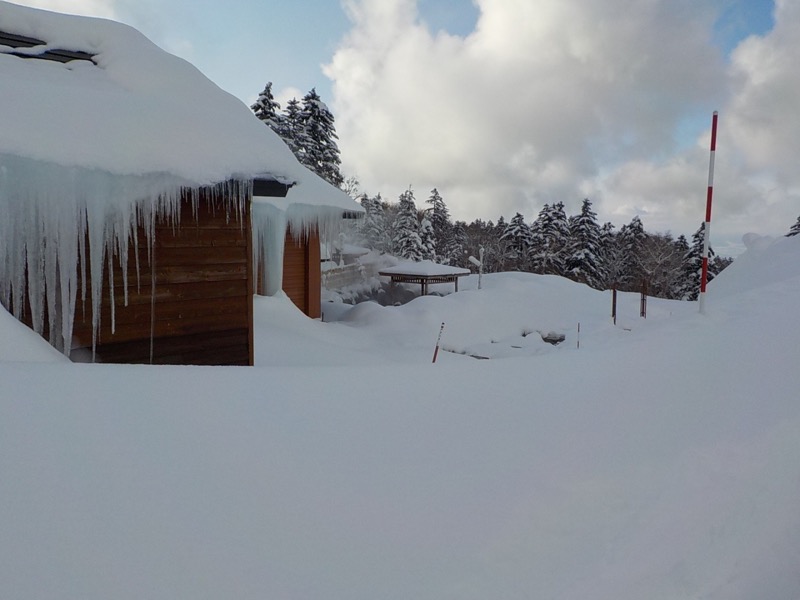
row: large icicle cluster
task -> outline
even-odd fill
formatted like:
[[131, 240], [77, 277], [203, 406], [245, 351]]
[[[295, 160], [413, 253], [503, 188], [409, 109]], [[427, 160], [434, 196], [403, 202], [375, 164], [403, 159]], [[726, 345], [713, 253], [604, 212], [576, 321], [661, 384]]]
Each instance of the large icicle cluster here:
[[[128, 252], [131, 242], [137, 243], [137, 227], [144, 227], [148, 246], [148, 258], [152, 255], [155, 219], [162, 216], [179, 225], [181, 197], [188, 193], [196, 208], [199, 197], [198, 187], [169, 174], [121, 175], [76, 167], [66, 167], [0, 153], [0, 301], [13, 309], [14, 316], [21, 319], [29, 305], [31, 326], [39, 333], [49, 332], [49, 342], [68, 356], [71, 349], [74, 314], [79, 301], [92, 312], [93, 346], [99, 329], [103, 278], [107, 277], [110, 285], [113, 329], [113, 264], [115, 260], [121, 265], [123, 276], [123, 301], [127, 303], [127, 276]], [[250, 194], [249, 185], [229, 185], [224, 191], [227, 198], [232, 192], [237, 211], [241, 212]]]
[[[318, 229], [321, 241], [330, 241], [336, 239], [343, 226], [343, 211], [342, 207], [311, 205], [297, 202], [291, 203], [283, 198], [272, 198], [255, 196], [253, 200], [251, 217], [253, 226], [253, 263], [255, 274], [260, 276], [264, 284], [265, 295], [271, 296], [281, 291], [283, 278], [284, 241], [287, 230], [296, 238], [306, 237], [313, 229]], [[289, 199], [293, 195], [290, 190]]]

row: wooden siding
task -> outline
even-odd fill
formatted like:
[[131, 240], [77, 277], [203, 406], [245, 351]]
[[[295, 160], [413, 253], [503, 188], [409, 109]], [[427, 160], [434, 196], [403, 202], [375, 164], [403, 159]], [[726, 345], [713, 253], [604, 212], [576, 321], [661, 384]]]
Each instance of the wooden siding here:
[[319, 318], [321, 314], [321, 278], [319, 233], [314, 229], [308, 236], [297, 239], [288, 231], [286, 236], [284, 254], [283, 290], [292, 301], [306, 314], [312, 318]]
[[[142, 227], [137, 233], [138, 251], [138, 274], [136, 248], [131, 242], [127, 266], [128, 302], [124, 304], [123, 267], [115, 255], [113, 274], [114, 332], [111, 326], [112, 295], [107, 272], [104, 276], [100, 326], [94, 362], [214, 365], [253, 365], [251, 252], [249, 205], [241, 221], [232, 206], [228, 212], [223, 201], [203, 194], [196, 215], [188, 201], [183, 201], [179, 227], [160, 218], [156, 224], [152, 257], [148, 257], [147, 241]], [[92, 361], [92, 332], [90, 296], [88, 292], [86, 307], [78, 300], [70, 359], [78, 361]]]

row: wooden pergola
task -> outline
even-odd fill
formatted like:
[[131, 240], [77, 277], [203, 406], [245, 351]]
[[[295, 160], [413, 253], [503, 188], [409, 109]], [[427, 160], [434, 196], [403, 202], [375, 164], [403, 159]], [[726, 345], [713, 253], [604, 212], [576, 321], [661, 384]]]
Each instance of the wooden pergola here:
[[458, 292], [458, 278], [471, 274], [468, 269], [435, 264], [428, 261], [417, 263], [410, 263], [389, 268], [379, 271], [379, 275], [389, 277], [392, 287], [397, 283], [421, 284], [421, 295], [427, 295], [431, 284], [454, 283], [455, 292]]

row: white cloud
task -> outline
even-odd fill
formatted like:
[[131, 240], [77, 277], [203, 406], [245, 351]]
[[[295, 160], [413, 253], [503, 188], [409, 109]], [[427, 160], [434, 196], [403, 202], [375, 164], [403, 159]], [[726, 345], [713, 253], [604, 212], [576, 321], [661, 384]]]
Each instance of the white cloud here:
[[[776, 31], [764, 38], [751, 38], [735, 53], [730, 70], [713, 42], [714, 5], [691, 0], [607, 1], [565, 0], [476, 0], [481, 13], [474, 32], [464, 38], [429, 31], [419, 20], [415, 0], [351, 0], [346, 4], [353, 24], [325, 71], [334, 83], [334, 109], [345, 171], [358, 176], [365, 190], [392, 198], [412, 182], [421, 197], [437, 185], [455, 217], [492, 219], [518, 211], [533, 219], [544, 202], [563, 200], [574, 212], [585, 195], [597, 200], [602, 217], [620, 225], [639, 212], [648, 228], [691, 234], [703, 216], [708, 162], [708, 131], [687, 147], [677, 132], [680, 123], [720, 108], [721, 120], [718, 161], [719, 192], [731, 195], [718, 213], [733, 227], [741, 225], [748, 214], [765, 218], [766, 230], [777, 225], [760, 212], [758, 202], [774, 185], [795, 185], [792, 161], [800, 149], [800, 118], [796, 113], [798, 85], [789, 68], [796, 63], [800, 9], [786, 0], [778, 3]], [[779, 166], [774, 179], [755, 170]]]

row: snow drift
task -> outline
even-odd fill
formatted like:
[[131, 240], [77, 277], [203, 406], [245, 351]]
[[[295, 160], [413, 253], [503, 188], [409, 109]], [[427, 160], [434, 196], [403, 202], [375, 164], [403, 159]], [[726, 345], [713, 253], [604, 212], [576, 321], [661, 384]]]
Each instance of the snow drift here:
[[[623, 295], [619, 304], [626, 328], [609, 326], [607, 296], [578, 285], [535, 275], [501, 274], [486, 278], [480, 292], [471, 276], [457, 295], [417, 299], [402, 308], [359, 307], [345, 322], [323, 323], [299, 319], [289, 303], [276, 296], [257, 303], [259, 368], [146, 367], [8, 362], [0, 362], [0, 580], [7, 598], [342, 598], [667, 599], [680, 598], [789, 600], [800, 596], [800, 409], [797, 392], [800, 388], [798, 239], [777, 239], [710, 284], [707, 315], [698, 315], [696, 303], [653, 301], [647, 322], [637, 317], [637, 295]], [[449, 352], [429, 364], [439, 322], [452, 314], [456, 345], [515, 331], [520, 325], [552, 324], [582, 314], [588, 333], [577, 351], [572, 338], [542, 354], [479, 361]], [[768, 259], [778, 275], [760, 283]]]

